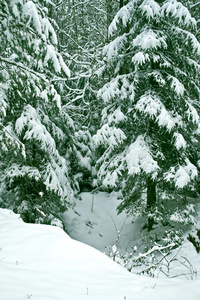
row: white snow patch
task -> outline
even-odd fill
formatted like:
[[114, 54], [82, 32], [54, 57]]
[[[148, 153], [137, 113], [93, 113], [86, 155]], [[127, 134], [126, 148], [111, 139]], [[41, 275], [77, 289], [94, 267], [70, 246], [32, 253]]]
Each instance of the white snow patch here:
[[135, 287], [139, 293], [144, 289], [143, 285], [150, 286], [154, 284], [154, 281], [145, 277], [141, 279], [137, 276], [129, 273], [106, 256], [93, 248], [72, 239], [58, 227], [45, 225], [27, 224], [18, 219], [20, 217], [6, 210], [0, 209], [0, 231], [1, 249], [0, 254], [1, 258], [0, 279], [1, 283], [0, 298], [8, 300], [30, 298], [54, 300], [56, 299], [61, 300], [66, 299], [66, 296], [73, 300], [81, 300], [87, 297], [97, 300], [103, 299], [110, 300], [122, 299], [125, 294], [131, 300], [135, 299]]
[[107, 45], [104, 47], [103, 51], [103, 55], [105, 55], [107, 56], [108, 60], [112, 60], [114, 58], [118, 56], [118, 51], [119, 53], [120, 49], [122, 49], [126, 41], [126, 34], [122, 34], [124, 35], [118, 37], [111, 42]]
[[127, 24], [131, 19], [131, 15], [133, 8], [133, 2], [138, 2], [138, 0], [134, 1], [132, 1], [128, 4], [124, 6], [118, 11], [110, 25], [108, 31], [110, 36], [117, 30], [117, 26], [121, 19], [124, 28]]
[[176, 124], [177, 122], [178, 124], [179, 120], [178, 118], [172, 118], [171, 116], [165, 108], [163, 107], [161, 110], [161, 111], [158, 117], [157, 118], [159, 126], [163, 126], [167, 128], [169, 132], [173, 129]]
[[139, 47], [144, 50], [154, 48], [152, 49], [157, 49], [163, 47], [163, 48], [167, 48], [166, 37], [161, 32], [157, 31], [157, 32], [150, 29], [149, 30], [145, 30], [138, 35], [137, 36], [133, 41], [133, 46], [135, 47]]
[[186, 102], [188, 106], [188, 110], [186, 112], [188, 116], [188, 120], [190, 120], [191, 119], [193, 123], [199, 124], [199, 115], [195, 107], [188, 102]]
[[180, 24], [183, 24], [188, 26], [193, 25], [191, 26], [196, 26], [196, 22], [195, 18], [193, 18], [188, 10], [182, 3], [175, 0], [168, 0], [167, 2], [166, 0], [161, 8], [161, 13], [162, 15], [166, 14], [166, 16], [171, 16], [176, 19], [177, 19]]
[[117, 108], [113, 113], [108, 115], [108, 123], [110, 126], [113, 122], [113, 124], [117, 124], [122, 121], [126, 119], [126, 117], [122, 112], [120, 108]]
[[175, 186], [178, 188], [182, 188], [191, 182], [198, 174], [197, 168], [187, 159], [185, 161], [185, 165], [179, 165], [176, 169], [175, 167], [171, 167], [169, 171], [165, 173], [165, 180], [167, 181], [174, 180]]
[[161, 112], [163, 105], [160, 100], [156, 95], [152, 95], [152, 94], [147, 93], [143, 95], [142, 95], [138, 102], [137, 103], [135, 107], [136, 109], [137, 110], [144, 113], [145, 114], [149, 115], [151, 117], [156, 116]]
[[139, 52], [135, 54], [132, 59], [132, 62], [136, 64], [137, 65], [143, 65], [146, 61], [150, 61], [149, 56], [147, 53], [141, 52]]
[[174, 135], [173, 135], [175, 139], [175, 145], [178, 151], [179, 150], [182, 148], [185, 149], [187, 145], [187, 144], [183, 136], [181, 135], [183, 134], [178, 133], [174, 133]]
[[57, 53], [53, 45], [47, 45], [47, 50], [46, 55], [44, 61], [44, 65], [46, 65], [50, 60], [53, 64], [53, 66], [56, 73], [60, 73], [61, 72], [61, 68], [59, 60], [57, 56]]
[[50, 39], [51, 43], [55, 45], [57, 45], [57, 43], [58, 43], [56, 34], [51, 24], [47, 18], [43, 18], [41, 22], [42, 28], [42, 30], [45, 35], [47, 39]]
[[145, 14], [148, 19], [153, 18], [151, 19], [155, 19], [155, 18], [160, 16], [160, 7], [158, 3], [153, 0], [144, 0], [142, 4], [139, 7], [141, 10], [143, 14]]
[[106, 144], [110, 146], [108, 147], [116, 146], [121, 143], [126, 139], [126, 137], [123, 131], [119, 128], [111, 127], [107, 124], [104, 124], [97, 132], [97, 133], [93, 138], [94, 143], [97, 145], [102, 144]]
[[125, 158], [127, 165], [129, 175], [130, 174], [137, 174], [143, 171], [147, 174], [154, 173], [154, 178], [157, 174], [157, 170], [158, 172], [159, 167], [157, 163], [153, 158], [151, 154], [150, 150], [146, 142], [145, 141], [143, 136], [138, 136], [138, 137], [135, 142], [131, 144], [128, 148], [127, 153]]
[[39, 17], [38, 12], [36, 6], [32, 1], [29, 1], [23, 5], [23, 12], [22, 16], [24, 17], [29, 16], [30, 18], [28, 22], [29, 23], [32, 19], [35, 28], [38, 34], [41, 35], [42, 33], [41, 23], [40, 16]]
[[172, 79], [171, 86], [171, 88], [175, 91], [177, 95], [181, 96], [185, 95], [184, 94], [185, 89], [184, 86], [177, 78], [170, 76], [170, 79]]
[[[8, 300], [18, 300], [31, 298], [39, 300], [62, 300], [68, 298], [72, 300], [82, 300], [88, 298], [95, 300], [135, 300], [150, 299], [175, 300], [179, 297], [183, 300], [198, 300], [200, 295], [199, 286], [200, 280], [150, 278], [129, 273], [100, 252], [84, 244], [72, 239], [58, 227], [34, 224], [25, 224], [16, 214], [4, 209], [0, 209], [0, 239], [1, 243], [0, 252], [1, 263], [0, 274], [1, 287], [0, 292], [0, 298]], [[125, 214], [118, 215], [114, 213], [118, 204], [116, 197], [104, 193], [94, 194], [84, 193], [77, 206], [76, 214], [71, 210], [66, 213], [66, 220], [70, 226], [70, 234], [79, 239], [87, 239], [90, 244], [101, 245], [114, 245], [116, 234], [116, 225], [118, 230], [123, 227], [121, 237], [124, 243], [128, 243], [140, 232], [138, 223], [133, 224], [130, 216], [124, 224]], [[195, 252], [191, 243], [187, 242], [181, 250], [180, 255], [186, 257], [199, 269], [199, 255]], [[93, 211], [90, 210], [93, 202]]]

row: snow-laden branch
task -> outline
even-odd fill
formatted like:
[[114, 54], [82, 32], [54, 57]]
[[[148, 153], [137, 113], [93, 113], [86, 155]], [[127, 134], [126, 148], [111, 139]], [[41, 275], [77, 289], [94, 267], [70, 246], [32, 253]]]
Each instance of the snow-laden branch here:
[[49, 81], [44, 77], [45, 76], [27, 67], [22, 65], [22, 64], [12, 61], [6, 58], [3, 58], [1, 55], [0, 57], [0, 61], [10, 64], [24, 70], [33, 74], [37, 77], [38, 77], [44, 81], [44, 82], [49, 83]]
[[156, 251], [161, 251], [166, 249], [173, 248], [175, 245], [175, 243], [172, 243], [166, 246], [159, 246], [157, 245], [155, 246], [145, 253], [142, 254], [141, 252], [137, 257], [134, 257], [133, 261], [139, 260], [140, 259], [144, 257], [146, 257], [152, 253]]
[[200, 1], [194, 4], [190, 5], [190, 9], [192, 9], [199, 5], [200, 5]]
[[4, 132], [6, 132], [17, 144], [19, 149], [21, 146], [23, 156], [25, 157], [26, 156], [25, 152], [25, 148], [23, 143], [15, 136], [0, 122], [0, 129], [1, 127]]

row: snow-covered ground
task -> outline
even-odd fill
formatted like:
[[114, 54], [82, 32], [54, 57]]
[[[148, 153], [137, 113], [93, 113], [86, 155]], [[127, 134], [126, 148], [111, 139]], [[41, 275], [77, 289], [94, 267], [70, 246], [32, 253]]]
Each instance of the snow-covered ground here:
[[[89, 299], [94, 300], [142, 300], [146, 299], [151, 300], [159, 299], [164, 300], [174, 300], [178, 298], [185, 300], [191, 299], [192, 300], [200, 299], [200, 280], [190, 280], [178, 278], [173, 279], [149, 278], [144, 276], [140, 276], [130, 273], [114, 262], [105, 255], [97, 250], [83, 243], [76, 241], [71, 238], [59, 228], [45, 225], [27, 224], [22, 221], [19, 216], [8, 210], [0, 209], [0, 300], [21, 300], [25, 299], [38, 300], [52, 299], [69, 300]], [[89, 230], [87, 236], [99, 239], [101, 242], [94, 244], [100, 248], [103, 247], [103, 243], [111, 243], [115, 240], [116, 234], [116, 227], [123, 224], [124, 221], [122, 216], [115, 217], [112, 221], [112, 209], [114, 209], [114, 200], [107, 198], [107, 202], [110, 202], [111, 206], [107, 203], [109, 210], [95, 213], [100, 216], [96, 219], [96, 223], [100, 222], [100, 217], [106, 222], [104, 215], [111, 215], [111, 220], [104, 224], [105, 228], [111, 228], [106, 231], [98, 224], [95, 225], [95, 217], [86, 219], [94, 229], [96, 225], [96, 231], [86, 224], [84, 219], [83, 210], [77, 207], [77, 212], [82, 214], [78, 219], [84, 221], [81, 228], [81, 222], [78, 227], [77, 220], [70, 224], [75, 226], [73, 234], [76, 230], [85, 234], [83, 230]], [[126, 220], [124, 227], [124, 241], [129, 239], [127, 231], [131, 228], [131, 220]], [[97, 207], [97, 198], [101, 196], [106, 202], [106, 198], [101, 195], [96, 196], [93, 208], [93, 215]], [[68, 212], [68, 221], [70, 222], [69, 215], [73, 213]], [[100, 207], [106, 209], [106, 204]], [[88, 194], [83, 195], [88, 199]], [[91, 244], [95, 242], [90, 239]], [[89, 232], [93, 230], [95, 234]]]
[[[120, 204], [120, 200], [117, 200], [117, 193], [111, 193], [111, 194], [100, 192], [93, 195], [86, 192], [81, 194], [81, 201], [77, 201], [75, 210], [69, 209], [65, 214], [65, 224], [69, 230], [69, 234], [72, 238], [89, 245], [103, 252], [108, 254], [110, 246], [115, 245], [117, 237], [120, 236], [117, 245], [122, 254], [129, 249], [130, 253], [134, 247], [138, 248], [138, 254], [143, 251], [144, 242], [141, 237], [141, 232], [143, 232], [143, 240], [150, 238], [144, 235], [144, 230], [142, 230], [144, 222], [141, 217], [134, 221], [132, 216], [128, 216], [123, 212], [118, 215], [116, 208]], [[190, 265], [197, 270], [197, 278], [200, 278], [200, 254], [197, 253], [194, 247], [187, 239], [186, 241], [179, 250], [175, 250], [173, 254], [178, 260], [180, 257], [180, 261], [175, 261], [170, 265], [171, 269], [170, 272], [171, 276], [176, 276], [182, 274], [188, 273]], [[167, 229], [159, 225], [158, 231], [162, 233]], [[189, 262], [184, 265], [184, 261], [183, 257], [187, 259]], [[133, 272], [137, 273], [138, 269], [134, 269]], [[161, 272], [158, 276], [164, 276]], [[190, 278], [190, 275], [186, 277]]]
[[76, 204], [75, 210], [69, 209], [65, 214], [65, 223], [70, 236], [77, 240], [85, 243], [103, 252], [106, 252], [106, 246], [114, 245], [118, 235], [117, 231], [120, 231], [120, 243], [125, 247], [131, 247], [134, 241], [134, 247], [137, 242], [141, 228], [141, 223], [132, 223], [134, 218], [128, 217], [124, 212], [118, 215], [116, 209], [120, 203], [117, 199], [117, 194], [114, 193], [110, 194], [103, 192], [93, 194], [86, 192], [81, 194], [81, 201], [77, 201]]

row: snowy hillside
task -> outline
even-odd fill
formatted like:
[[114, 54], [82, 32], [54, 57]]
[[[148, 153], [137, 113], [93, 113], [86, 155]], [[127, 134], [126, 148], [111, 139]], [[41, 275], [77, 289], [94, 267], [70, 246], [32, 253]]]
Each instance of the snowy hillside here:
[[100, 252], [91, 247], [76, 241], [72, 239], [59, 228], [44, 225], [26, 224], [15, 214], [8, 210], [0, 209], [0, 238], [1, 248], [0, 255], [1, 259], [0, 264], [0, 300], [21, 300], [25, 299], [38, 300], [64, 299], [77, 300], [83, 299], [100, 300], [136, 300], [147, 299], [151, 300], [156, 298], [164, 300], [181, 298], [182, 300], [193, 299], [191, 300], [199, 299], [200, 295], [199, 286], [200, 280], [189, 281], [185, 279], [171, 279], [167, 280], [161, 279], [152, 279], [131, 274]]

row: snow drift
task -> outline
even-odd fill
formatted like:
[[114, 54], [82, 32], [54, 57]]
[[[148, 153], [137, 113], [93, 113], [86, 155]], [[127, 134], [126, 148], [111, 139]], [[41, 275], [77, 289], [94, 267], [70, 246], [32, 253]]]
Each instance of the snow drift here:
[[87, 299], [127, 300], [152, 299], [158, 298], [175, 300], [178, 296], [183, 300], [189, 298], [193, 300], [200, 298], [199, 286], [199, 281], [174, 280], [152, 279], [131, 274], [111, 260], [103, 254], [89, 246], [71, 239], [64, 231], [56, 227], [44, 225], [27, 224], [22, 221], [19, 216], [8, 210], [0, 209], [0, 245], [1, 249], [0, 254], [0, 300], [17, 300], [28, 299], [35, 300], [68, 299], [72, 300]]

